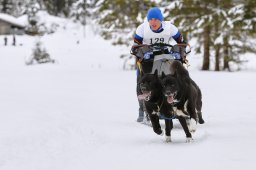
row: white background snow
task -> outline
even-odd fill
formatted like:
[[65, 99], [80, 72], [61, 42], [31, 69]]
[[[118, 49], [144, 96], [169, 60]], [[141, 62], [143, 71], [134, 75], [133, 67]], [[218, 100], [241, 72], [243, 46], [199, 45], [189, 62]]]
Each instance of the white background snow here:
[[[123, 53], [127, 53], [129, 49], [111, 46], [110, 42], [106, 42], [92, 32], [89, 26], [86, 30], [86, 38], [83, 37], [82, 27], [66, 22], [65, 29], [60, 28], [56, 33], [41, 37], [17, 36], [17, 46], [11, 46], [12, 36], [8, 36], [9, 43], [6, 48], [3, 44], [4, 36], [0, 36], [0, 80], [0, 170], [7, 170], [122, 170], [154, 170], [158, 169], [187, 170], [255, 170], [256, 136], [256, 114], [255, 110], [256, 94], [255, 54], [248, 54], [250, 61], [244, 66], [245, 70], [238, 72], [205, 72], [199, 71], [202, 60], [198, 55], [190, 54], [189, 59], [191, 64], [189, 71], [191, 76], [201, 88], [203, 95], [203, 115], [206, 123], [198, 126], [192, 143], [185, 143], [185, 134], [176, 119], [172, 133], [172, 143], [165, 143], [163, 136], [156, 135], [151, 127], [135, 122], [138, 115], [138, 105], [135, 92], [136, 80], [136, 71], [122, 71], [122, 61], [118, 56]], [[48, 64], [25, 66], [25, 60], [31, 53], [38, 37], [42, 42], [52, 57], [57, 60], [57, 64]]]

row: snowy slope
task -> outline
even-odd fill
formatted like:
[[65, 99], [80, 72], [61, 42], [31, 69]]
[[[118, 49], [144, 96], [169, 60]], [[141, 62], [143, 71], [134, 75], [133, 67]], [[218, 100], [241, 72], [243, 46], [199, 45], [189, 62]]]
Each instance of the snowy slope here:
[[136, 100], [135, 89], [136, 71], [122, 71], [122, 62], [118, 57], [125, 49], [114, 47], [93, 34], [88, 26], [86, 39], [83, 38], [82, 29], [72, 25], [54, 34], [40, 37], [52, 57], [58, 61], [56, 65], [49, 64], [26, 66], [24, 60], [30, 54], [36, 38], [24, 36], [17, 37], [17, 42], [24, 45], [15, 47], [0, 45], [0, 95], [0, 170], [79, 170], [83, 169], [92, 170], [138, 170], [172, 169], [211, 170], [221, 169], [230, 170], [254, 170], [256, 166], [254, 160], [256, 137], [256, 121], [253, 107], [256, 101], [255, 94], [256, 79], [255, 71], [231, 72], [202, 72], [197, 70], [201, 61], [199, 56], [191, 56], [191, 66], [189, 70], [192, 77], [202, 89], [203, 95], [203, 114], [206, 124], [198, 126], [193, 143], [185, 143], [185, 135], [179, 124], [175, 120], [175, 127], [172, 133], [172, 143], [164, 143], [164, 136], [157, 136], [150, 127], [136, 123], [138, 105]]

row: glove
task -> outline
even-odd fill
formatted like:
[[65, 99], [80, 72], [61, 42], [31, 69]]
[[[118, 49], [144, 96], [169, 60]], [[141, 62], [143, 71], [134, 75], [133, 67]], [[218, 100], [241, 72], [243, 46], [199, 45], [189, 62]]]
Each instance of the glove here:
[[137, 54], [137, 47], [136, 49], [133, 45], [130, 51], [130, 54], [135, 55]]
[[146, 60], [150, 59], [152, 54], [154, 53], [151, 52], [147, 52], [145, 53], [143, 58]]
[[180, 53], [176, 52], [172, 52], [171, 54], [174, 58], [176, 60], [181, 60], [181, 56]]

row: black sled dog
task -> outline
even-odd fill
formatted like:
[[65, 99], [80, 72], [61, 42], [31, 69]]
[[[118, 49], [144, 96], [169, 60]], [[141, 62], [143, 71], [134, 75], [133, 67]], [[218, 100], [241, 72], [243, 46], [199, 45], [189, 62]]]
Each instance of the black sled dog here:
[[159, 78], [156, 70], [154, 74], [145, 74], [141, 79], [139, 82], [140, 92], [141, 90], [141, 95], [139, 95], [139, 100], [144, 100], [145, 104], [146, 111], [147, 111], [152, 124], [153, 130], [156, 134], [160, 135], [164, 135], [160, 125], [159, 118], [161, 117], [166, 120], [165, 121], [165, 128], [166, 142], [171, 142], [171, 131], [173, 127], [173, 123], [172, 119], [177, 118], [181, 124], [185, 132], [186, 136], [187, 137], [186, 142], [190, 142], [192, 140], [192, 136], [187, 125], [186, 118], [183, 116], [175, 115], [172, 108], [172, 105], [168, 104], [168, 103], [163, 93], [163, 88], [161, 84], [161, 80]]
[[200, 89], [197, 85], [190, 77], [188, 72], [184, 67], [179, 61], [174, 61], [170, 64], [170, 68], [171, 74], [167, 75], [162, 74], [162, 78], [163, 94], [165, 95], [167, 103], [173, 107], [174, 111], [177, 115], [184, 116], [184, 117], [188, 116], [190, 121], [188, 121], [189, 127], [190, 132], [194, 132], [196, 129], [196, 125], [198, 121], [201, 124], [205, 123], [204, 122], [202, 115], [201, 108], [202, 110], [202, 94]]

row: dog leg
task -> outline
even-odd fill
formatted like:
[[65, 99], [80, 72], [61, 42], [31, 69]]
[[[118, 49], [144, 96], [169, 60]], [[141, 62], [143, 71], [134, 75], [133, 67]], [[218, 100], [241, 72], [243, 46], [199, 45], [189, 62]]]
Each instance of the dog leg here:
[[196, 127], [197, 123], [195, 119], [193, 118], [190, 119], [189, 128], [190, 132], [195, 132], [196, 131]]
[[166, 143], [173, 142], [171, 140], [171, 136], [165, 136], [165, 141]]
[[202, 117], [202, 112], [197, 112], [198, 118], [199, 118], [199, 122], [200, 124], [204, 124], [205, 122]]
[[159, 118], [156, 114], [149, 113], [149, 115], [153, 129], [154, 132], [159, 135], [163, 135], [163, 132], [160, 125]]
[[173, 124], [172, 120], [165, 120], [165, 132], [166, 136], [170, 136], [171, 135], [171, 131], [173, 127]]
[[186, 120], [184, 117], [180, 116], [179, 115], [178, 119], [181, 125], [182, 126], [187, 138], [192, 138], [192, 134], [191, 134], [187, 125]]
[[191, 137], [187, 137], [186, 139], [186, 143], [190, 143], [193, 142], [193, 138]]
[[167, 120], [166, 118], [165, 123], [165, 133], [166, 137], [165, 135], [165, 141], [168, 142], [166, 143], [171, 142], [171, 131], [173, 127], [173, 121], [171, 120]]

